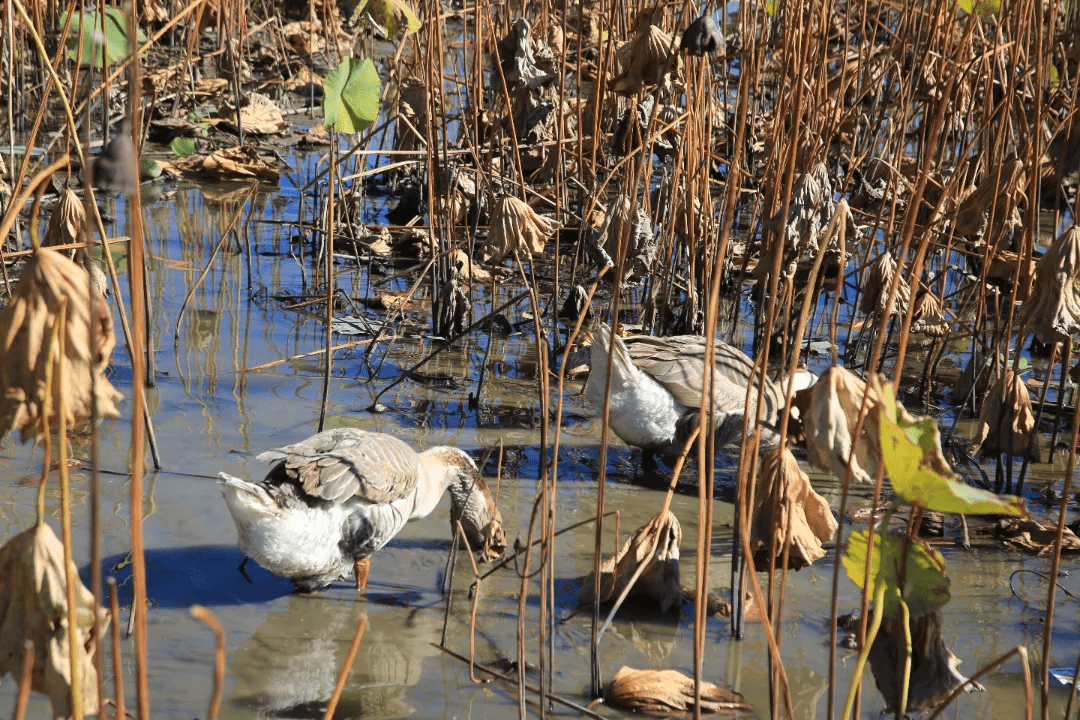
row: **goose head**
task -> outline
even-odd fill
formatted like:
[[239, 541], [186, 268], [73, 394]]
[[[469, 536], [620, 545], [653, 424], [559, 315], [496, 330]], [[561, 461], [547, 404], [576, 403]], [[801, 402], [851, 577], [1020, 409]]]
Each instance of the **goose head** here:
[[443, 486], [449, 491], [451, 504], [450, 513], [451, 532], [456, 536], [459, 520], [471, 549], [481, 554], [481, 561], [487, 562], [501, 556], [507, 545], [502, 516], [486, 483], [472, 458], [462, 450], [450, 447], [436, 448], [443, 467]]

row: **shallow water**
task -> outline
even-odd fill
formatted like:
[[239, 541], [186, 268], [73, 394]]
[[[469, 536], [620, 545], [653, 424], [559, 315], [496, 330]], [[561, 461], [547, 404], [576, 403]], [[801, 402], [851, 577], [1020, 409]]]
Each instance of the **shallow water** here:
[[[147, 206], [157, 386], [148, 392], [164, 470], [146, 475], [145, 540], [147, 551], [150, 702], [154, 718], [204, 718], [211, 688], [213, 636], [188, 614], [191, 604], [208, 605], [225, 627], [229, 654], [221, 717], [321, 717], [362, 611], [369, 623], [338, 710], [338, 717], [508, 718], [517, 712], [516, 688], [500, 683], [471, 684], [466, 664], [438, 650], [445, 605], [440, 591], [450, 544], [444, 507], [406, 529], [373, 559], [370, 588], [359, 599], [346, 583], [309, 596], [290, 594], [290, 585], [249, 563], [250, 584], [235, 568], [241, 559], [232, 523], [214, 478], [218, 471], [258, 479], [266, 470], [254, 457], [262, 450], [302, 439], [316, 431], [321, 397], [321, 361], [315, 356], [246, 374], [236, 371], [324, 347], [322, 324], [305, 311], [287, 311], [271, 299], [248, 300], [257, 291], [299, 294], [304, 280], [289, 252], [288, 226], [253, 222], [250, 284], [245, 254], [233, 251], [219, 257], [185, 313], [176, 350], [172, 339], [180, 307], [229, 219], [222, 193], [180, 185]], [[506, 446], [499, 502], [510, 538], [525, 535], [535, 491], [540, 433], [531, 335], [495, 338], [478, 410], [468, 408], [489, 338], [478, 332], [424, 367], [425, 382], [405, 381], [380, 398], [391, 410], [377, 415], [365, 411], [376, 393], [431, 348], [419, 324], [386, 355], [381, 347], [368, 363], [362, 346], [335, 356], [327, 423], [392, 432], [418, 447], [452, 443], [476, 456], [501, 441]], [[1020, 599], [1009, 591], [1009, 575], [1020, 569], [1046, 571], [1050, 561], [996, 551], [968, 551], [944, 547], [953, 599], [945, 608], [945, 640], [969, 674], [1021, 643], [1036, 657], [1041, 651], [1046, 582], [1029, 573], [1013, 580]], [[828, 651], [826, 643], [832, 557], [789, 577], [782, 650], [798, 718], [824, 717]], [[590, 618], [572, 615], [579, 581], [592, 566], [593, 529], [586, 525], [558, 539], [555, 693], [584, 704], [588, 699]], [[600, 645], [605, 682], [623, 665], [691, 670], [690, 607], [668, 620], [631, 613], [618, 618]], [[600, 431], [577, 386], [568, 386], [558, 491], [558, 526], [564, 527], [595, 514]], [[130, 602], [128, 551], [126, 458], [130, 429], [120, 418], [101, 425], [102, 522], [106, 572], [121, 581], [121, 603]], [[726, 621], [708, 620], [704, 676], [734, 685], [766, 718], [769, 697], [765, 642], [758, 626], [750, 625], [744, 642], [731, 641]], [[515, 655], [518, 576], [508, 569], [484, 582], [476, 630], [476, 657], [484, 663]], [[0, 447], [0, 536], [9, 537], [32, 523], [41, 452], [8, 439]], [[607, 508], [620, 510], [622, 537], [645, 522], [663, 503], [663, 493], [631, 484], [640, 459], [614, 439], [608, 458]], [[961, 698], [950, 718], [1020, 718], [1023, 701], [1020, 664], [1014, 659], [984, 680], [987, 692]], [[1072, 666], [1080, 643], [1080, 605], [1059, 595], [1052, 666]], [[727, 596], [732, 506], [717, 502], [709, 587]], [[460, 558], [446, 645], [458, 653], [468, 653], [469, 603], [462, 580], [470, 573], [467, 559]], [[693, 585], [697, 498], [677, 494], [672, 507], [683, 524], [682, 582]], [[258, 198], [255, 219], [295, 219], [297, 193], [283, 180], [280, 192]], [[75, 557], [87, 582], [89, 555], [87, 504], [75, 508]], [[130, 365], [125, 349], [114, 354], [113, 379], [130, 409]], [[854, 652], [840, 649], [835, 707], [841, 709], [854, 664]], [[538, 602], [534, 593], [529, 598], [525, 640], [530, 660], [536, 661]], [[366, 273], [341, 266], [338, 284], [355, 296], [369, 291]], [[883, 703], [867, 678], [862, 715], [877, 718]], [[840, 612], [855, 609], [859, 593], [842, 575]], [[500, 287], [497, 296], [478, 303], [474, 318], [512, 296], [512, 288]], [[84, 504], [89, 476], [82, 469], [73, 475], [73, 498]], [[50, 521], [58, 528], [58, 491], [52, 486], [47, 498]], [[134, 699], [134, 668], [127, 661], [124, 678], [129, 709]], [[29, 717], [49, 717], [48, 701], [35, 696]], [[1037, 467], [1037, 476], [1061, 478], [1063, 458], [1055, 466]], [[14, 698], [14, 682], [0, 686], [0, 707]], [[1062, 713], [1064, 690], [1055, 687], [1053, 717]], [[73, 453], [85, 457], [86, 438], [73, 438]], [[607, 523], [605, 552], [615, 547], [612, 522]], [[521, 304], [509, 313], [511, 322], [523, 320]], [[1076, 558], [1065, 558], [1063, 569], [1080, 570]], [[494, 459], [484, 468], [493, 483]]]

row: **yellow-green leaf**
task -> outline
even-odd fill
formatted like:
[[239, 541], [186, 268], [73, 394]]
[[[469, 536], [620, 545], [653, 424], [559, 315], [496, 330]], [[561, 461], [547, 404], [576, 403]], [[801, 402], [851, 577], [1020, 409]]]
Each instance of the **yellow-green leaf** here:
[[393, 39], [403, 27], [406, 36], [416, 32], [421, 28], [422, 24], [408, 3], [404, 0], [362, 0], [353, 13], [352, 18], [358, 18], [365, 10], [373, 20], [386, 30], [387, 35]]
[[345, 58], [340, 65], [328, 74], [324, 82], [324, 126], [335, 131], [348, 133], [359, 132], [371, 126], [378, 117], [380, 104], [381, 84], [377, 72], [371, 59], [360, 60], [353, 58]]
[[[82, 42], [81, 61], [82, 65], [102, 66], [102, 49], [110, 64], [127, 56], [129, 49], [129, 36], [124, 12], [115, 7], [106, 7], [104, 14], [104, 23], [96, 11], [92, 10], [85, 13], [78, 13], [72, 16], [70, 32], [67, 41], [67, 54], [72, 61], [79, 57], [79, 43]], [[145, 35], [137, 28], [136, 33], [136, 45], [140, 45], [146, 41]], [[66, 11], [60, 18], [61, 28], [67, 21]]]
[[[885, 595], [883, 613], [887, 619], [896, 615], [901, 594], [913, 618], [936, 611], [950, 600], [949, 580], [945, 574], [945, 561], [942, 554], [913, 537], [908, 544], [905, 563], [905, 537], [901, 535], [885, 535], [884, 542], [880, 533], [875, 533], [870, 569], [871, 588], [876, 589], [880, 583], [885, 583]], [[862, 590], [869, 543], [870, 531], [862, 530], [850, 534], [842, 561], [849, 578]], [[902, 567], [905, 579], [902, 591], [900, 585], [900, 575]]]
[[982, 514], [1027, 516], [1023, 498], [1009, 495], [999, 495], [970, 486], [952, 472], [941, 453], [940, 439], [935, 422], [928, 417], [911, 423], [897, 417], [897, 407], [890, 385], [882, 389], [883, 407], [879, 427], [882, 454], [889, 478], [898, 496], [904, 501], [929, 510], [966, 514]]

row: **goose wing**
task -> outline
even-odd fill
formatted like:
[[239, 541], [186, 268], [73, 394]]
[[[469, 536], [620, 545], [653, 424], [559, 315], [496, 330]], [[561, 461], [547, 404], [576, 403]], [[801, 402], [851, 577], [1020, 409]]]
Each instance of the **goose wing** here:
[[303, 441], [259, 454], [258, 460], [279, 463], [271, 472], [271, 477], [281, 469], [309, 495], [339, 503], [354, 497], [376, 504], [385, 504], [406, 496], [415, 490], [419, 476], [419, 455], [408, 445], [392, 435], [363, 431], [352, 428], [338, 428], [317, 434]]
[[[634, 364], [655, 378], [685, 407], [699, 407], [704, 382], [706, 338], [694, 335], [662, 337], [639, 336], [623, 339]], [[741, 411], [745, 403], [745, 393], [753, 374], [753, 361], [739, 349], [717, 340], [715, 344], [714, 395], [718, 408], [725, 412]], [[765, 418], [772, 422], [784, 401], [775, 383], [766, 376], [765, 381]], [[756, 395], [751, 396], [751, 408], [756, 401]]]

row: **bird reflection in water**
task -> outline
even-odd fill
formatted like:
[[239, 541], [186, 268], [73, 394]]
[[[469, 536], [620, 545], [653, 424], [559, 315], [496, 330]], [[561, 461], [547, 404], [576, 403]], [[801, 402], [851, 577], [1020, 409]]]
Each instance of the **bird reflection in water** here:
[[[388, 718], [410, 716], [417, 710], [409, 698], [409, 690], [421, 681], [424, 659], [442, 655], [436, 646], [442, 630], [442, 613], [433, 607], [404, 607], [398, 592], [392, 604], [358, 603], [353, 599], [334, 599], [324, 596], [292, 595], [282, 600], [287, 603], [284, 610], [270, 612], [265, 622], [231, 654], [229, 668], [235, 683], [229, 704], [223, 715], [305, 719], [322, 717], [342, 668], [360, 616], [365, 611], [370, 618], [335, 715], [341, 717]], [[424, 593], [424, 600], [437, 601], [437, 596]]]

